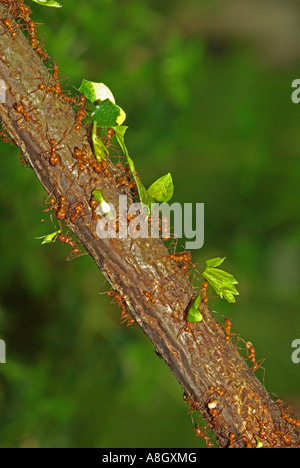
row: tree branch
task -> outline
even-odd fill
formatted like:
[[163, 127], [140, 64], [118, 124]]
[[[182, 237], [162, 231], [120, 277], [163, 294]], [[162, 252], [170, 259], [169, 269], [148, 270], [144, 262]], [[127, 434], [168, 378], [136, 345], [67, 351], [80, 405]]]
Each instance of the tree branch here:
[[[94, 159], [89, 127], [75, 130], [75, 110], [61, 95], [37, 89], [38, 84], [55, 85], [56, 81], [20, 29], [10, 12], [20, 15], [20, 10], [9, 10], [10, 2], [2, 1], [0, 5], [1, 24], [0, 77], [7, 85], [6, 103], [0, 105], [0, 114], [3, 125], [23, 154], [46, 191], [53, 196], [58, 204], [61, 196], [66, 196], [67, 215], [65, 221], [115, 290], [120, 294], [129, 311], [151, 341], [177, 379], [184, 390], [185, 400], [189, 403], [191, 411], [202, 415], [217, 436], [220, 447], [256, 447], [260, 440], [264, 446], [279, 447], [300, 447], [300, 437], [297, 428], [288, 420], [280, 405], [274, 402], [236, 348], [232, 341], [227, 341], [224, 331], [205, 304], [201, 304], [202, 322], [189, 325], [190, 329], [185, 331], [187, 311], [196, 291], [186, 275], [172, 260], [166, 247], [160, 239], [100, 239], [95, 235], [96, 221], [89, 203], [93, 189], [101, 190], [106, 200], [118, 207], [118, 195], [131, 192], [117, 185], [117, 178], [127, 175], [108, 160], [109, 177], [103, 172], [99, 174], [90, 169], [81, 173], [72, 153], [75, 147], [83, 148]], [[55, 139], [62, 164], [51, 165], [49, 161], [50, 139]], [[84, 207], [84, 216], [71, 220], [74, 215], [74, 207], [81, 202]], [[6, 17], [18, 35], [14, 38], [3, 22]], [[15, 104], [23, 104], [26, 115], [16, 111]], [[145, 292], [150, 292], [153, 301], [149, 300]], [[22, 1], [14, 1], [13, 5], [22, 5]]]

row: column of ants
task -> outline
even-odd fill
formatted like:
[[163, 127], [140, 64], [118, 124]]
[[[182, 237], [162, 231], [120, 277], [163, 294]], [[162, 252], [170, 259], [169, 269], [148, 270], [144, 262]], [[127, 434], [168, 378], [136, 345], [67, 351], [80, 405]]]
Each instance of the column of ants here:
[[[79, 132], [83, 126], [90, 130], [90, 125], [83, 122], [89, 114], [85, 107], [85, 98], [83, 94], [75, 97], [63, 92], [63, 88], [60, 82], [58, 66], [45, 50], [40, 37], [37, 33], [37, 25], [31, 18], [31, 11], [29, 7], [23, 4], [23, 0], [5, 0], [1, 2], [8, 4], [10, 13], [17, 21], [15, 27], [9, 18], [1, 18], [1, 22], [5, 30], [3, 34], [8, 33], [15, 40], [21, 27], [28, 32], [28, 39], [32, 48], [40, 59], [48, 64], [52, 70], [53, 84], [39, 83], [34, 91], [42, 91], [47, 95], [52, 94], [74, 108], [76, 112], [72, 130]], [[82, 202], [71, 205], [67, 204], [66, 194], [58, 197], [50, 196], [49, 206], [44, 211], [53, 210], [61, 227], [57, 231], [57, 237], [60, 242], [68, 245], [71, 249], [68, 259], [77, 257], [83, 253], [77, 243], [67, 232], [63, 232], [62, 222], [74, 224], [77, 220], [86, 215], [86, 204]], [[211, 419], [205, 428], [200, 427], [199, 418], [195, 425], [195, 432], [197, 436], [202, 437], [208, 447], [214, 446], [208, 434], [208, 428], [216, 425], [221, 412], [218, 398], [223, 398], [226, 393], [225, 388], [211, 385], [206, 396], [207, 408]], [[233, 448], [242, 440], [246, 448], [257, 447], [259, 436], [265, 446], [273, 447], [283, 443], [288, 445], [290, 440], [288, 435], [270, 433], [259, 418], [260, 431], [257, 437], [250, 440], [241, 434], [231, 433], [224, 437], [228, 439], [227, 448]], [[107, 178], [112, 177], [107, 160], [98, 161], [94, 155], [90, 156], [83, 148], [76, 147], [72, 148], [68, 147], [72, 155], [79, 174], [89, 171], [95, 174], [101, 174]], [[117, 188], [125, 188], [131, 191], [133, 197], [137, 195], [137, 188], [124, 158], [120, 156], [117, 149], [110, 144], [115, 132], [109, 127], [101, 137], [107, 149], [111, 149], [119, 160], [115, 165], [121, 172], [121, 176], [117, 177], [115, 181]], [[192, 261], [192, 257], [189, 251], [177, 252], [177, 241], [169, 246], [171, 250], [167, 257], [174, 267], [175, 273], [179, 268], [191, 281], [191, 275], [201, 277], [197, 266]], [[46, 159], [52, 167], [63, 165], [60, 152], [63, 148], [62, 144], [67, 135], [67, 130], [59, 141], [47, 135], [50, 148], [39, 155]], [[105, 293], [121, 306], [121, 322], [131, 326], [135, 321], [127, 310], [126, 303], [127, 297], [120, 291], [113, 289]], [[18, 120], [26, 124], [35, 119], [31, 114], [35, 109], [27, 109], [22, 101], [13, 103], [13, 109], [19, 116]], [[256, 354], [254, 346], [249, 342], [245, 342], [246, 356], [252, 364], [254, 372], [261, 366], [256, 360]], [[184, 401], [189, 404], [191, 415], [199, 415], [203, 405], [193, 400], [185, 391], [183, 397]], [[202, 306], [207, 306], [209, 299], [207, 292], [210, 284], [205, 279], [200, 286], [201, 300]], [[231, 328], [233, 323], [227, 317], [223, 325], [225, 344], [232, 340]], [[98, 203], [91, 194], [88, 206], [94, 222], [99, 218], [97, 211]], [[152, 291], [142, 291], [148, 302], [154, 306], [157, 301], [156, 288]], [[199, 351], [199, 346], [193, 328], [194, 324], [184, 320], [185, 324], [183, 328], [184, 332], [191, 333]], [[282, 409], [282, 418], [294, 426], [300, 427], [300, 422], [289, 415], [287, 411]], [[170, 239], [164, 232], [165, 221], [163, 218], [159, 227], [162, 241]], [[11, 141], [4, 130], [0, 130], [0, 136], [4, 142]], [[2, 53], [1, 60], [5, 63], [5, 57]]]

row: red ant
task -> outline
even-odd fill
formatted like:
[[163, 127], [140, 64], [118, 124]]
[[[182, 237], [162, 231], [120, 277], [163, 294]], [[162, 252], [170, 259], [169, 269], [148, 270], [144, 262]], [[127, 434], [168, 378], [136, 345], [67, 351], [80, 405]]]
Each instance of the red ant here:
[[108, 128], [107, 131], [107, 138], [105, 143], [105, 147], [108, 148], [110, 147], [111, 141], [112, 138], [114, 134], [114, 130], [112, 128]]
[[252, 369], [255, 371], [259, 368], [260, 365], [256, 362], [256, 352], [254, 347], [250, 341], [246, 342], [247, 357], [249, 358], [253, 365]]
[[201, 429], [197, 424], [195, 427], [195, 432], [197, 437], [199, 437], [203, 438], [206, 444], [207, 448], [209, 448], [213, 447], [214, 444], [211, 441], [206, 431], [207, 430], [201, 430]]
[[150, 292], [146, 291], [143, 291], [144, 296], [147, 298], [148, 302], [151, 302], [152, 304], [156, 303], [156, 300], [151, 296]]
[[226, 319], [224, 324], [225, 340], [226, 342], [230, 341], [231, 337], [231, 333], [232, 323], [230, 319]]
[[[61, 220], [65, 219], [67, 215], [66, 202], [66, 198], [65, 196], [61, 196], [60, 199], [60, 203], [56, 208], [56, 215], [59, 220]], [[50, 202], [52, 203], [53, 201], [53, 197]]]
[[16, 40], [17, 34], [14, 29], [9, 18], [2, 18], [2, 22], [4, 26], [5, 26], [7, 30], [11, 35], [12, 38]]
[[99, 205], [99, 204], [93, 196], [89, 202], [89, 204], [92, 210], [92, 216], [94, 220], [97, 220], [98, 218], [98, 216], [96, 212], [97, 208]]
[[217, 393], [220, 397], [224, 397], [224, 396], [226, 393], [225, 389], [222, 387], [216, 387], [212, 385], [210, 387], [209, 385], [209, 390], [215, 393]]
[[80, 97], [79, 105], [79, 109], [76, 115], [75, 120], [75, 130], [78, 131], [80, 130], [82, 126], [82, 122], [87, 115], [87, 113], [85, 109], [84, 110], [85, 100], [86, 100], [85, 95], [82, 94]]
[[84, 206], [83, 203], [80, 202], [75, 206], [74, 211], [75, 209], [75, 214], [70, 218], [71, 222], [73, 222], [77, 220], [82, 214], [84, 210]]
[[[46, 154], [46, 157], [49, 157], [49, 161], [51, 165], [52, 166], [56, 166], [57, 164], [61, 165], [61, 158], [58, 152], [66, 147], [62, 146], [59, 149], [58, 146], [63, 140], [67, 135], [67, 129], [64, 133], [62, 137], [58, 143], [56, 139], [52, 138], [49, 139], [48, 134], [48, 127], [47, 129], [47, 136], [51, 149], [47, 151], [41, 152], [40, 155], [45, 154]], [[69, 132], [70, 133], [71, 129]]]
[[18, 13], [21, 18], [27, 23], [30, 21], [30, 15], [32, 12], [28, 6], [22, 3], [18, 5]]
[[120, 176], [116, 181], [116, 187], [119, 188], [121, 186], [125, 186], [131, 189], [135, 187], [136, 186], [135, 182], [129, 182], [128, 178], [125, 176]]
[[131, 316], [127, 310], [122, 294], [116, 291], [112, 290], [111, 290], [106, 293], [109, 297], [113, 297], [118, 304], [120, 305], [121, 309], [121, 323], [123, 323], [127, 321], [127, 326], [128, 326], [132, 325], [135, 321]]
[[68, 261], [70, 257], [72, 254], [77, 255], [81, 253], [81, 250], [77, 247], [77, 243], [73, 240], [71, 236], [67, 236], [63, 234], [59, 233], [58, 236], [59, 241], [68, 245], [73, 249], [68, 257]]
[[202, 288], [200, 290], [202, 298], [202, 303], [207, 304], [208, 300], [207, 294], [207, 290], [209, 286], [209, 282], [206, 280], [205, 280], [202, 285]]
[[20, 103], [16, 103], [13, 105], [13, 109], [19, 114], [21, 114], [21, 116], [17, 121], [17, 122], [23, 117], [27, 123], [32, 120], [33, 120], [28, 114], [34, 110], [36, 109], [33, 109], [27, 112], [23, 103], [21, 101]]
[[200, 405], [200, 403], [195, 401], [185, 392], [183, 394], [183, 398], [184, 402], [185, 402], [190, 405], [190, 408], [195, 411], [199, 411]]
[[181, 254], [170, 254], [169, 253], [168, 258], [176, 262], [177, 263], [181, 264], [180, 267], [182, 271], [186, 272], [188, 269], [191, 263], [192, 259], [191, 253], [188, 251], [186, 251]]

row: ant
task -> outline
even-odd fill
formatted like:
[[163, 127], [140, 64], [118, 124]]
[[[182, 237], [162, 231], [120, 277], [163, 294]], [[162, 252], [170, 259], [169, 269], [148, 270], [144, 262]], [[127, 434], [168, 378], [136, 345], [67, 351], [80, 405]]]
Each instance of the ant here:
[[4, 26], [5, 26], [7, 30], [11, 35], [11, 37], [15, 40], [17, 36], [17, 34], [14, 29], [9, 18], [2, 18], [2, 22]]
[[52, 166], [56, 166], [57, 164], [61, 165], [61, 158], [58, 152], [66, 147], [62, 146], [58, 148], [59, 145], [71, 130], [67, 133], [67, 129], [64, 133], [62, 137], [58, 143], [56, 139], [52, 138], [49, 139], [48, 134], [48, 127], [47, 129], [47, 136], [51, 149], [47, 151], [41, 152], [40, 155], [45, 154], [46, 154], [46, 157], [49, 157], [49, 161], [51, 165]]
[[30, 15], [32, 12], [30, 8], [22, 3], [18, 5], [18, 13], [21, 18], [27, 23], [30, 21]]
[[196, 401], [194, 401], [185, 391], [183, 394], [183, 401], [190, 405], [190, 408], [195, 411], [199, 411], [200, 405], [200, 403]]
[[64, 196], [60, 196], [59, 201], [59, 203], [57, 203], [56, 199], [53, 197], [50, 198], [50, 207], [47, 208], [43, 211], [48, 211], [52, 209], [54, 209], [55, 210], [57, 219], [62, 220], [64, 220], [66, 218], [67, 214], [67, 206], [66, 197]]
[[124, 300], [124, 299], [121, 293], [113, 290], [111, 290], [106, 293], [109, 297], [113, 297], [117, 303], [118, 303], [121, 308], [121, 317], [120, 319], [122, 324], [126, 322], [127, 320], [127, 326], [128, 326], [132, 325], [135, 321], [132, 317], [127, 310]]
[[215, 393], [217, 393], [220, 397], [224, 397], [224, 396], [226, 393], [225, 389], [222, 387], [216, 387], [212, 385], [210, 387], [209, 385], [209, 390]]
[[13, 109], [19, 114], [21, 114], [20, 118], [16, 121], [18, 122], [22, 117], [24, 118], [26, 122], [31, 122], [29, 121], [33, 120], [28, 114], [34, 110], [36, 109], [29, 110], [28, 112], [27, 112], [23, 103], [21, 101], [20, 103], [16, 103], [13, 105]]
[[[255, 371], [259, 368], [261, 364], [258, 364], [256, 361], [256, 352], [254, 347], [250, 341], [248, 341], [245, 343], [246, 347], [248, 360], [249, 358], [253, 365], [252, 369]], [[261, 361], [261, 362], [262, 363], [264, 360]]]
[[109, 146], [110, 148], [111, 140], [114, 134], [114, 130], [112, 128], [108, 128], [107, 131], [107, 138], [105, 144], [105, 146], [108, 150]]
[[180, 254], [170, 254], [169, 253], [168, 258], [174, 261], [179, 264], [181, 264], [180, 267], [183, 272], [186, 272], [188, 269], [191, 263], [192, 259], [191, 253], [188, 251], [186, 251]]
[[83, 93], [80, 97], [79, 104], [79, 109], [76, 115], [75, 120], [75, 130], [78, 131], [80, 130], [82, 126], [82, 122], [87, 115], [87, 113], [85, 109], [84, 110], [85, 101], [86, 99], [84, 94]]
[[[65, 219], [67, 214], [66, 203], [66, 198], [65, 196], [61, 196], [60, 199], [60, 204], [57, 206], [56, 211], [56, 215], [59, 220], [61, 220]], [[51, 205], [53, 201], [53, 197], [50, 201]]]
[[73, 249], [68, 257], [69, 260], [72, 254], [77, 255], [81, 253], [81, 250], [77, 247], [77, 243], [73, 240], [71, 236], [69, 236], [59, 233], [58, 236], [59, 241], [68, 245]]
[[292, 425], [298, 428], [300, 428], [300, 420], [295, 419], [288, 415], [289, 414], [285, 411], [283, 411], [281, 415], [282, 419], [284, 419]]
[[40, 43], [37, 38], [36, 31], [36, 23], [29, 17], [29, 13], [27, 13], [25, 9], [24, 11], [24, 15], [22, 16], [25, 21], [27, 24], [27, 28], [30, 38], [30, 43], [32, 48], [37, 54], [38, 55], [46, 60], [50, 60], [50, 56], [43, 49], [40, 44]]
[[207, 304], [208, 300], [207, 294], [207, 290], [209, 286], [209, 282], [206, 280], [205, 280], [202, 285], [202, 288], [200, 290], [202, 298], [202, 303]]
[[224, 324], [225, 340], [226, 342], [230, 341], [231, 337], [231, 335], [232, 321], [230, 319], [226, 319]]
[[199, 437], [203, 438], [206, 444], [207, 448], [209, 448], [213, 447], [214, 444], [211, 441], [206, 431], [206, 429], [202, 430], [201, 429], [197, 424], [195, 427], [195, 433], [197, 437]]
[[74, 207], [75, 212], [74, 216], [70, 218], [71, 222], [73, 222], [77, 220], [82, 214], [84, 210], [84, 206], [82, 202], [80, 202]]
[[151, 296], [150, 292], [146, 291], [143, 291], [144, 296], [147, 298], [148, 302], [151, 302], [152, 304], [156, 303], [156, 300]]
[[97, 208], [99, 205], [99, 204], [95, 198], [93, 197], [92, 197], [89, 202], [89, 204], [92, 210], [92, 216], [93, 220], [97, 220], [98, 218], [98, 216], [96, 212]]
[[121, 186], [125, 186], [131, 189], [135, 187], [136, 186], [135, 182], [129, 182], [129, 181], [126, 176], [120, 176], [116, 181], [116, 187], [119, 188]]

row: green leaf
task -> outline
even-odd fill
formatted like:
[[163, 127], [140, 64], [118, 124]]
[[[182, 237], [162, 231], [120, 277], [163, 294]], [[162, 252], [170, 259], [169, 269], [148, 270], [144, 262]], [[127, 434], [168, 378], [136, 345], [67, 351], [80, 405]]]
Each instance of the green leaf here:
[[59, 3], [53, 0], [31, 0], [38, 4], [45, 6], [59, 8], [63, 7]]
[[96, 159], [100, 162], [105, 159], [106, 159], [106, 155], [110, 154], [109, 153], [108, 150], [105, 146], [101, 139], [98, 137], [97, 132], [97, 123], [95, 120], [93, 123], [92, 138], [93, 146], [95, 153]]
[[104, 84], [102, 83], [97, 83], [93, 82], [83, 79], [79, 89], [79, 91], [83, 93], [87, 99], [88, 99], [93, 103], [97, 102], [97, 101], [101, 102], [107, 99], [109, 99], [112, 103], [116, 103], [113, 95], [109, 88]]
[[230, 303], [235, 303], [235, 295], [239, 295], [239, 294], [234, 284], [238, 284], [237, 280], [233, 276], [232, 274], [216, 268], [218, 266], [226, 259], [218, 257], [210, 260], [206, 261], [206, 268], [203, 273], [203, 277], [207, 280], [214, 289], [218, 295], [222, 298], [226, 299]]
[[171, 174], [169, 173], [155, 181], [149, 188], [148, 190], [148, 194], [153, 198], [160, 203], [163, 202], [167, 202], [172, 198], [174, 191], [174, 186]]
[[192, 305], [189, 310], [187, 317], [187, 322], [190, 322], [194, 323], [199, 322], [203, 320], [203, 316], [202, 315], [198, 309], [199, 306], [201, 301], [201, 294], [197, 295]]
[[58, 230], [54, 232], [50, 234], [49, 234], [39, 237], [35, 238], [38, 239], [44, 239], [42, 243], [42, 244], [46, 244], [55, 242], [58, 235], [59, 234], [61, 233], [61, 230]]
[[117, 125], [121, 125], [126, 119], [126, 115], [124, 111], [120, 107], [115, 104], [109, 99], [105, 99], [104, 101], [100, 102], [90, 116], [97, 122], [98, 127], [106, 128], [113, 127]]
[[223, 263], [226, 258], [227, 257], [222, 258], [220, 257], [216, 257], [218, 258], [214, 258], [206, 261], [206, 265], [210, 267], [214, 267], [215, 268]]
[[116, 137], [119, 144], [126, 157], [132, 176], [133, 175], [139, 194], [140, 202], [144, 204], [148, 209], [149, 215], [151, 212], [151, 205], [154, 201], [152, 197], [149, 194], [139, 178], [136, 172], [135, 166], [133, 161], [130, 157], [127, 148], [125, 144], [125, 134], [128, 127], [126, 126], [115, 126], [117, 127], [112, 127], [115, 132]]

